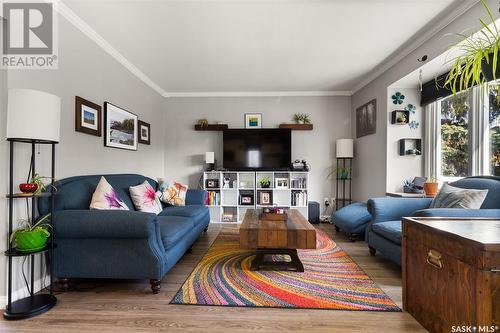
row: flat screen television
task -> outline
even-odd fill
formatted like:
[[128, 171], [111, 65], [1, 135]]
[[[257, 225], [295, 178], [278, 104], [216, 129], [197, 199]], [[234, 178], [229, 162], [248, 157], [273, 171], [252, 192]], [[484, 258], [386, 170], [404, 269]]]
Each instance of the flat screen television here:
[[238, 171], [261, 170], [288, 170], [291, 162], [291, 129], [230, 129], [223, 132], [223, 166], [225, 169]]

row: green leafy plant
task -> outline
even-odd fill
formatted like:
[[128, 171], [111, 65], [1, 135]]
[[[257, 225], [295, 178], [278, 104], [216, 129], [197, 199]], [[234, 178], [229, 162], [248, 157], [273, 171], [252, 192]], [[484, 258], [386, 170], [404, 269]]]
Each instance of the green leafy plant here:
[[38, 187], [34, 194], [39, 194], [45, 191], [47, 187], [48, 186], [52, 187], [56, 190], [58, 189], [52, 185], [51, 184], [47, 185], [44, 182], [44, 180], [52, 180], [52, 178], [51, 177], [41, 176], [39, 174], [35, 173], [35, 174], [29, 181], [29, 183], [33, 184], [37, 184]]
[[200, 119], [196, 122], [203, 127], [208, 125], [208, 119], [204, 118]]
[[300, 124], [300, 123], [302, 120], [302, 114], [298, 113], [295, 113], [292, 118], [292, 119], [296, 124]]
[[303, 124], [309, 124], [311, 123], [310, 116], [307, 114], [303, 114], [302, 116], [302, 120]]
[[271, 184], [269, 177], [263, 177], [260, 181], [260, 183], [259, 181], [261, 187], [264, 188], [269, 188]]
[[295, 113], [292, 118], [293, 122], [297, 124], [311, 124], [310, 115], [303, 113]]
[[491, 22], [492, 28], [482, 19], [479, 20], [483, 29], [475, 35], [469, 36], [462, 34], [455, 34], [463, 40], [454, 45], [462, 54], [457, 56], [450, 60], [452, 66], [445, 82], [445, 86], [449, 87], [454, 95], [475, 85], [482, 86], [486, 81], [482, 68], [483, 63], [491, 64], [492, 68], [493, 78], [496, 79], [496, 70], [497, 66], [498, 52], [500, 45], [500, 31], [496, 24], [491, 10], [485, 0], [480, 0]]
[[341, 179], [347, 179], [349, 176], [349, 172], [350, 172], [349, 168], [331, 166], [329, 170], [329, 172], [327, 176], [328, 179], [334, 179], [338, 177], [336, 176], [340, 176]]
[[20, 227], [13, 232], [10, 236], [11, 243], [15, 238], [15, 237], [21, 233], [30, 232], [39, 232], [45, 235], [46, 237], [50, 237], [50, 232], [51, 226], [49, 222], [50, 220], [50, 214], [47, 214], [34, 223], [27, 219], [19, 219]]

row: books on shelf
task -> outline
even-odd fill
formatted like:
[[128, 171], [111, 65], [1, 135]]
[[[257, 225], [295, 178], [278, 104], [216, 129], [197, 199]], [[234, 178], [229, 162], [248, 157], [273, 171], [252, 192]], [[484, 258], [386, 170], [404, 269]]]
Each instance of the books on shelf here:
[[210, 206], [216, 205], [220, 205], [220, 192], [216, 191], [208, 191], [208, 194], [206, 202], [207, 205], [212, 205]]
[[306, 178], [294, 178], [296, 179], [291, 179], [291, 187], [294, 188], [301, 188], [306, 189], [307, 187], [307, 182]]
[[292, 191], [292, 193], [291, 202], [292, 206], [299, 206], [304, 207], [302, 206], [307, 206], [307, 192], [305, 191]]

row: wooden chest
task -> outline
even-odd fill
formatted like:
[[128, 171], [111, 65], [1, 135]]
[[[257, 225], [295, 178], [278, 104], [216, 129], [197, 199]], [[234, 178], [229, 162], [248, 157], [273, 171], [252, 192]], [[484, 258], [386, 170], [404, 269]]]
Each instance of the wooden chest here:
[[500, 219], [419, 218], [403, 218], [403, 255], [402, 259], [403, 273], [403, 307], [428, 330], [432, 332], [460, 332], [470, 326], [471, 332], [500, 332]]

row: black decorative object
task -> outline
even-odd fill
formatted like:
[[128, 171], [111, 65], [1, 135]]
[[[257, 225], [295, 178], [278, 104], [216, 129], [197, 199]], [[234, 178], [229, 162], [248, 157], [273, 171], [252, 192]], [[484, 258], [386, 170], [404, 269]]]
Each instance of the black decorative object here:
[[[46, 247], [37, 251], [28, 253], [23, 253], [19, 251], [13, 246], [13, 242], [8, 241], [8, 250], [4, 253], [8, 258], [8, 271], [7, 304], [4, 314], [4, 318], [10, 320], [15, 320], [29, 318], [38, 315], [47, 311], [56, 304], [57, 300], [53, 293], [52, 287], [53, 272], [52, 268], [53, 256], [55, 246], [52, 235]], [[51, 234], [55, 235], [54, 202], [55, 154], [55, 141], [28, 139], [19, 139], [9, 138], [10, 149], [9, 190], [7, 197], [9, 202], [8, 227], [8, 234], [11, 235], [13, 231], [13, 221], [14, 201], [18, 199], [32, 200], [31, 211], [31, 218], [35, 219], [37, 198], [41, 196], [49, 196], [51, 205]], [[35, 173], [35, 144], [45, 144], [51, 146], [51, 174], [52, 184], [50, 192], [44, 192], [28, 196], [14, 193], [14, 153], [15, 143], [24, 143], [31, 144], [31, 173], [30, 177], [34, 177]], [[30, 296], [12, 302], [13, 286], [13, 261], [15, 257], [26, 257], [28, 256], [30, 260], [30, 285], [27, 286]], [[44, 253], [46, 256], [47, 270], [50, 274], [48, 293], [34, 293], [35, 271], [35, 255]]]
[[411, 156], [422, 155], [422, 140], [417, 138], [404, 138], [399, 140], [399, 154], [400, 156], [404, 156], [408, 155]]
[[344, 177], [341, 172], [336, 172], [336, 210], [344, 207], [352, 203], [352, 195], [351, 197], [352, 189], [352, 158], [337, 158], [337, 163], [336, 170], [343, 170], [347, 171], [347, 177]]

